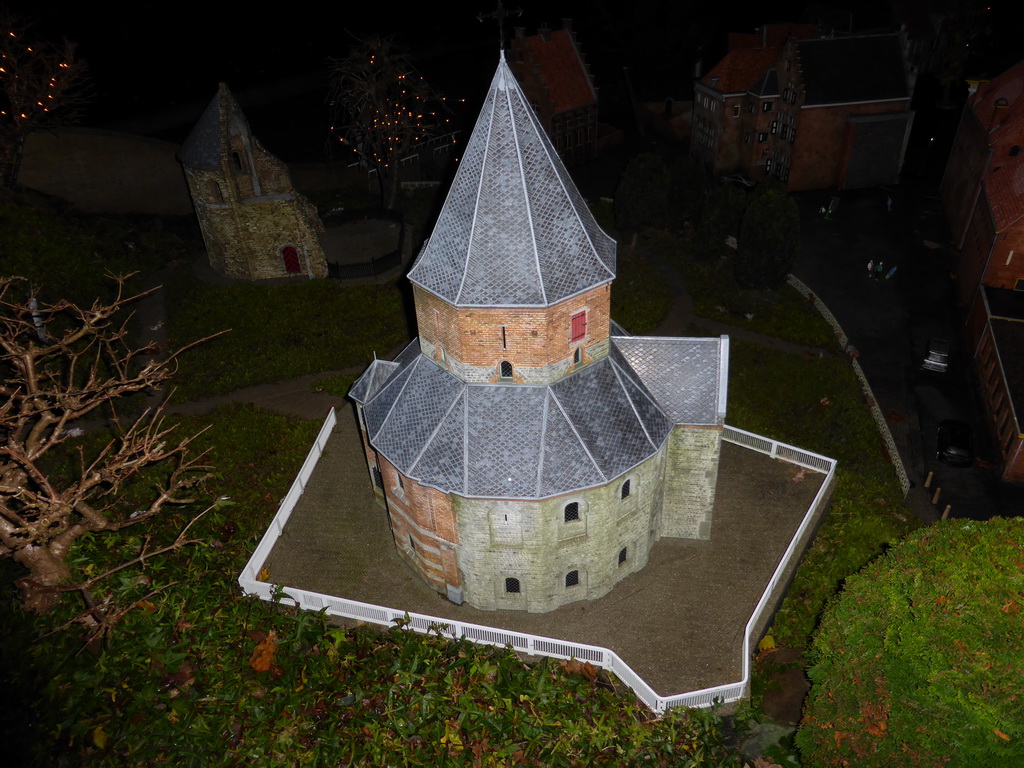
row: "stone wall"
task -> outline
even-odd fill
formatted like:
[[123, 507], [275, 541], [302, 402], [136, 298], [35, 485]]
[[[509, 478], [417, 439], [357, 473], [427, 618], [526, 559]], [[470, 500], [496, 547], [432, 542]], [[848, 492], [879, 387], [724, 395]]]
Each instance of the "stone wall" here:
[[721, 427], [706, 428], [677, 426], [673, 430], [666, 445], [667, 460], [665, 486], [665, 502], [661, 532], [663, 536], [696, 539], [709, 539], [711, 535], [712, 514], [714, 503], [721, 444]]
[[[528, 502], [454, 497], [459, 539], [459, 564], [462, 574], [465, 601], [480, 610], [513, 609], [543, 612], [580, 600], [593, 600], [606, 594], [617, 582], [646, 565], [651, 545], [657, 540], [662, 506], [664, 451], [606, 486], [540, 501]], [[566, 505], [576, 503], [579, 519], [566, 522]], [[506, 579], [518, 580], [519, 593], [506, 591]], [[565, 577], [575, 571], [578, 584], [567, 586]], [[631, 491], [626, 499], [621, 498], [623, 484], [628, 479]]]

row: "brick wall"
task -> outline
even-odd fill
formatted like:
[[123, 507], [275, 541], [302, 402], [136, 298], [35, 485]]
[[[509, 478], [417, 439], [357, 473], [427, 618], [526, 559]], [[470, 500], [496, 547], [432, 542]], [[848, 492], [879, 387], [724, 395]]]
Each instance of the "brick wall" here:
[[[441, 349], [449, 367], [469, 382], [496, 381], [501, 361], [510, 361], [520, 381], [533, 384], [548, 383], [570, 371], [575, 348], [581, 347], [584, 359], [595, 360], [607, 354], [609, 332], [610, 286], [609, 282], [546, 308], [496, 308], [456, 307], [418, 286], [413, 287], [421, 349], [434, 360], [442, 360]], [[587, 335], [580, 341], [571, 341], [571, 317], [581, 311], [587, 311]]]
[[865, 115], [901, 112], [908, 107], [909, 101], [888, 102], [804, 108], [800, 110], [797, 127], [798, 135], [792, 151], [789, 189], [793, 191], [826, 188], [838, 185], [844, 162], [844, 147], [849, 128], [847, 117], [853, 115]]

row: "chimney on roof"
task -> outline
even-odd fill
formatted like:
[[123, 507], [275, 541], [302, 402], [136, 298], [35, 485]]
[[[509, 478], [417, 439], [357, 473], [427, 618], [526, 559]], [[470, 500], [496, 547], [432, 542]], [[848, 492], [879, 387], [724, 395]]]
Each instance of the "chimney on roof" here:
[[562, 18], [562, 28], [567, 32], [572, 33], [572, 18]]
[[538, 30], [538, 35], [542, 40], [543, 42], [548, 43], [551, 41], [551, 30], [549, 26], [545, 22]]
[[514, 27], [514, 35], [516, 40], [523, 40], [525, 37], [525, 28], [521, 27]]

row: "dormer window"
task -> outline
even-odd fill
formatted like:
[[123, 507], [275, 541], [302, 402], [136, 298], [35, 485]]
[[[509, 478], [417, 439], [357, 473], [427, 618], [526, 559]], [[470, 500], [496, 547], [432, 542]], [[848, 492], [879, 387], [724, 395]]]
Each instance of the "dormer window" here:
[[503, 380], [509, 380], [513, 379], [513, 367], [511, 362], [507, 361], [501, 361], [499, 368], [499, 377]]

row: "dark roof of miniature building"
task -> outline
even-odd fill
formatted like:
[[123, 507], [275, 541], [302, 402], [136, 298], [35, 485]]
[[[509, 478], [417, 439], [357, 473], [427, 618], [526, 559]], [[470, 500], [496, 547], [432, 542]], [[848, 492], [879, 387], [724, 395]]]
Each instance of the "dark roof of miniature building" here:
[[563, 29], [526, 37], [525, 42], [532, 54], [542, 80], [547, 89], [554, 114], [596, 103], [597, 95], [571, 33]]
[[408, 279], [453, 305], [500, 307], [547, 306], [612, 280], [615, 273], [615, 242], [599, 228], [502, 56], [479, 117], [434, 230], [422, 248]]
[[370, 443], [405, 475], [421, 483], [467, 497], [538, 499], [606, 484], [648, 458], [661, 448], [675, 424], [719, 425], [724, 407], [724, 344], [718, 339], [655, 339], [615, 337], [609, 355], [549, 385], [471, 384], [463, 381], [420, 353], [417, 341], [399, 355], [388, 379], [381, 381], [385, 367], [376, 362], [352, 390], [351, 396], [363, 405], [363, 416]]
[[755, 95], [760, 97], [773, 96], [778, 96], [780, 92], [778, 73], [776, 67], [772, 67], [765, 71], [765, 72], [751, 88], [750, 92]]
[[990, 322], [994, 342], [1004, 374], [1004, 380], [1016, 423], [1015, 429], [1019, 435], [1024, 428], [1020, 420], [1024, 414], [1024, 359], [1019, 352], [1024, 346], [1024, 322], [1017, 320], [1007, 320], [992, 318]]
[[700, 78], [700, 82], [725, 94], [744, 93], [753, 88], [768, 68], [773, 66], [778, 59], [779, 51], [773, 47], [763, 47], [759, 48], [742, 48], [730, 52], [707, 73]]
[[220, 83], [218, 90], [183, 143], [178, 153], [178, 159], [188, 167], [206, 170], [215, 170], [219, 168], [222, 156], [222, 140], [221, 127], [224, 120], [228, 121], [230, 134], [249, 134], [250, 130], [244, 114], [225, 83]]
[[827, 38], [799, 41], [797, 45], [805, 95], [804, 106], [811, 106], [905, 99], [909, 97], [903, 57], [898, 35], [873, 35], [843, 38]]

